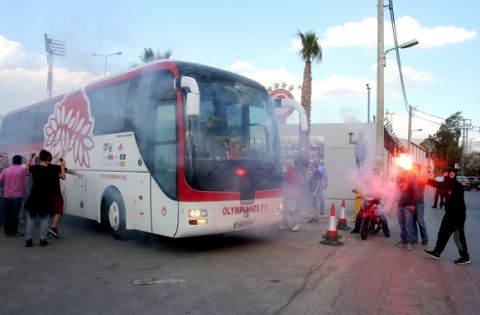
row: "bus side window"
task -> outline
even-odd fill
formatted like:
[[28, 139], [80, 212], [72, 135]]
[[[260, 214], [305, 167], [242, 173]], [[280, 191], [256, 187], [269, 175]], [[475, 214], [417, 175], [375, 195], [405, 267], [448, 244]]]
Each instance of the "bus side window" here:
[[[36, 131], [35, 128], [35, 123], [36, 115], [38, 111], [37, 109], [31, 109], [33, 110], [23, 112], [20, 116], [20, 123], [17, 128], [19, 135], [19, 142], [24, 143], [33, 143]], [[40, 130], [41, 134], [43, 135], [43, 130]]]
[[136, 89], [131, 101], [131, 105], [127, 106], [129, 112], [127, 116], [133, 117], [133, 125], [135, 136], [144, 160], [149, 166], [152, 161], [148, 147], [148, 136], [149, 132], [152, 128], [151, 118], [150, 117], [151, 113], [149, 112], [150, 98], [151, 75], [146, 75], [141, 77], [139, 81], [136, 84]]
[[15, 113], [11, 115], [4, 118], [2, 125], [2, 129], [1, 140], [2, 145], [9, 145], [21, 143], [19, 140], [19, 126], [21, 117], [20, 114], [22, 113]]
[[158, 183], [169, 197], [176, 197], [177, 154], [176, 123], [175, 106], [173, 105], [167, 105], [159, 106], [156, 108], [154, 137], [154, 176]]
[[123, 81], [116, 84], [95, 90], [87, 93], [88, 97], [90, 98], [92, 114], [95, 118], [94, 134], [97, 135], [110, 134], [124, 131], [127, 101], [127, 97], [130, 81]]
[[150, 116], [154, 119], [153, 124], [154, 125], [152, 138], [154, 146], [153, 150], [154, 154], [153, 158], [154, 164], [153, 174], [156, 181], [167, 195], [173, 199], [177, 199], [177, 172], [178, 168], [177, 149], [177, 144], [178, 140], [177, 133], [177, 114], [176, 107], [177, 103], [176, 94], [173, 83], [174, 78], [170, 72], [164, 71], [159, 71], [152, 80], [150, 97], [151, 107], [153, 112]]
[[34, 142], [43, 142], [44, 140], [44, 128], [45, 126], [48, 122], [49, 115], [53, 114], [54, 112], [54, 103], [48, 103], [50, 104], [43, 105], [39, 107], [36, 115], [35, 126]]

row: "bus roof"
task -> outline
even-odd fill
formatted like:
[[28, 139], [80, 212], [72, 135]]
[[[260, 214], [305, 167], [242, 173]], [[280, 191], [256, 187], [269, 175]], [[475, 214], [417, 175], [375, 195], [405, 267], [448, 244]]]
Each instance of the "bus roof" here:
[[108, 77], [99, 79], [65, 93], [55, 96], [49, 99], [45, 99], [27, 106], [16, 109], [5, 114], [6, 116], [50, 103], [59, 101], [64, 98], [65, 95], [73, 91], [81, 89], [89, 90], [108, 85], [142, 73], [142, 72], [161, 68], [166, 68], [172, 70], [176, 76], [181, 75], [187, 75], [196, 74], [209, 75], [214, 72], [216, 77], [220, 77], [229, 80], [241, 81], [249, 85], [260, 88], [264, 88], [262, 85], [255, 81], [246, 77], [228, 71], [213, 67], [196, 63], [169, 59], [164, 59], [162, 60], [156, 60], [143, 64]]

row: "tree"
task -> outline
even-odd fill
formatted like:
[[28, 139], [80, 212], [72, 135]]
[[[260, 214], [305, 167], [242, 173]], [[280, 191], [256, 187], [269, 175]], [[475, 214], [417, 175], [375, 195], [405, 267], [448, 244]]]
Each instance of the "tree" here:
[[145, 63], [148, 62], [155, 60], [162, 59], [169, 59], [172, 53], [172, 49], [171, 51], [170, 49], [164, 52], [160, 53], [161, 52], [157, 51], [156, 55], [151, 48], [144, 48], [144, 54], [139, 57], [141, 61]]
[[462, 161], [465, 176], [466, 175], [472, 176], [476, 176], [480, 175], [480, 152], [478, 152], [474, 151], [463, 156]]
[[305, 132], [300, 132], [300, 147], [299, 158], [300, 162], [306, 163], [308, 160], [308, 152], [310, 140], [311, 103], [312, 87], [312, 62], [316, 61], [319, 63], [322, 59], [322, 50], [315, 32], [310, 31], [305, 33], [298, 31], [297, 35], [301, 42], [302, 47], [299, 52], [300, 56], [305, 63], [304, 67], [303, 82], [301, 90], [301, 104], [306, 113], [308, 125], [308, 130]]
[[462, 154], [462, 147], [458, 144], [462, 133], [462, 124], [464, 119], [459, 111], [448, 117], [435, 134], [424, 140], [420, 145], [429, 153], [431, 158], [434, 160], [434, 164], [439, 167], [453, 166], [457, 163], [461, 162]]

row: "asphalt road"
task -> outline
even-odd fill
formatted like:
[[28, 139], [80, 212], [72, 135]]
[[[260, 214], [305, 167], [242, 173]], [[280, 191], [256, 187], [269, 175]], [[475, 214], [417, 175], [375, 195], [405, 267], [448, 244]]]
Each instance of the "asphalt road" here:
[[431, 191], [426, 198], [426, 216], [431, 244], [427, 246], [417, 245], [411, 253], [395, 246], [400, 232], [393, 212], [388, 217], [393, 236], [387, 239], [380, 233], [362, 241], [360, 236], [341, 231], [343, 246], [330, 246], [318, 244], [328, 228], [329, 217], [325, 217], [316, 225], [302, 224], [300, 232], [280, 231], [273, 227], [248, 234], [242, 233], [177, 240], [142, 234], [132, 241], [117, 241], [94, 222], [67, 216], [60, 227], [62, 240], [51, 240], [48, 247], [25, 248], [23, 239], [0, 237], [0, 314], [7, 314], [445, 314], [480, 314], [480, 231], [480, 191], [465, 192], [468, 208], [466, 231], [472, 264], [463, 266], [453, 265], [458, 254], [452, 238], [440, 260], [436, 261], [424, 255], [423, 249], [432, 248], [443, 213], [441, 209], [431, 209]]

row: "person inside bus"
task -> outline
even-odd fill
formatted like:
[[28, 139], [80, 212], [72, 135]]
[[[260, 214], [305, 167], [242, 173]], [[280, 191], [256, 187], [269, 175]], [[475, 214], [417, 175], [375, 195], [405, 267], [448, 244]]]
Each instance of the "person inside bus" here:
[[214, 114], [207, 119], [206, 123], [206, 127], [207, 135], [206, 133], [207, 143], [207, 149], [211, 158], [222, 159], [228, 158], [225, 151], [225, 140], [224, 135], [226, 131], [226, 120]]
[[225, 119], [222, 118], [216, 115], [212, 115], [207, 119], [206, 123], [207, 131], [210, 135], [220, 135], [224, 132], [226, 128], [226, 124]]
[[236, 160], [240, 158], [244, 151], [244, 146], [241, 142], [240, 138], [235, 131], [234, 131], [230, 137], [225, 139], [224, 141], [224, 145], [226, 153], [227, 159], [230, 160]]

